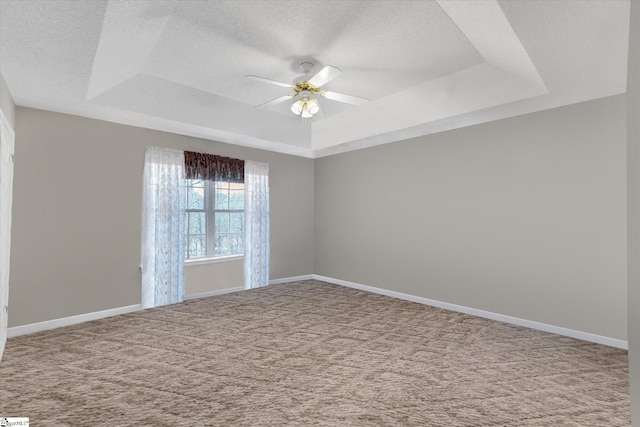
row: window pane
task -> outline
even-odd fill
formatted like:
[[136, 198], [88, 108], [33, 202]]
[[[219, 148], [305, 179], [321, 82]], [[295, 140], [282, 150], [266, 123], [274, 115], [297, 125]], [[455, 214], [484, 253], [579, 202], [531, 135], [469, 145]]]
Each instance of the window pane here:
[[241, 233], [231, 233], [230, 236], [230, 250], [231, 254], [242, 254], [244, 253], [243, 246], [243, 234]]
[[186, 204], [187, 209], [204, 209], [204, 187], [196, 186], [188, 186], [187, 189], [187, 206]]
[[224, 212], [225, 213], [217, 212], [215, 214], [215, 226], [216, 232], [229, 232], [229, 222], [230, 220], [229, 215], [231, 214]]
[[188, 234], [206, 234], [206, 218], [204, 212], [189, 212], [188, 215], [189, 219]]
[[225, 233], [216, 233], [215, 238], [215, 255], [230, 255], [229, 238], [229, 234]]
[[204, 235], [198, 235], [196, 236], [189, 236], [188, 241], [188, 258], [195, 258], [204, 257], [206, 254], [206, 240]]
[[[244, 183], [215, 182], [199, 180], [187, 180], [186, 196], [185, 233], [187, 237], [186, 259], [244, 254]], [[207, 245], [211, 244], [212, 237], [214, 245], [213, 253], [207, 251]], [[207, 222], [211, 227], [207, 228]], [[212, 219], [214, 224], [210, 224]]]
[[234, 232], [242, 232], [244, 227], [244, 213], [231, 213], [230, 223], [230, 227], [229, 231], [233, 233]]
[[215, 195], [216, 199], [215, 204], [216, 202], [215, 209], [222, 210], [229, 210], [229, 193], [228, 189], [224, 188], [219, 188], [218, 185], [220, 183], [216, 183]]
[[229, 209], [234, 210], [240, 210], [244, 209], [244, 191], [242, 190], [231, 190], [230, 192], [229, 199], [230, 203], [229, 204]]

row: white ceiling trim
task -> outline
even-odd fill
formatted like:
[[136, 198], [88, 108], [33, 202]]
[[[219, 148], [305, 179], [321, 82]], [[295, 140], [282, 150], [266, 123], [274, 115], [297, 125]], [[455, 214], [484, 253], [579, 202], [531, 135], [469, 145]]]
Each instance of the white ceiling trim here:
[[[308, 124], [312, 131], [299, 133], [295, 139], [310, 146], [312, 151], [340, 144], [414, 127], [426, 120], [430, 122], [507, 102], [511, 102], [547, 93], [546, 87], [532, 62], [496, 0], [484, 0], [475, 2], [438, 0], [438, 4], [456, 26], [479, 52], [485, 63], [380, 99], [364, 107], [350, 109], [339, 115], [334, 115]], [[124, 98], [123, 92], [129, 93], [137, 88], [131, 82], [139, 86], [146, 84], [136, 77], [150, 77], [143, 70], [163, 34], [176, 4], [172, 1], [153, 2], [120, 2], [108, 1], [99, 44], [95, 57], [87, 96], [92, 102], [115, 106]], [[217, 118], [210, 114], [198, 123], [192, 115], [179, 119], [198, 128], [214, 127], [227, 136], [236, 135], [232, 130], [243, 123], [234, 124], [234, 119], [225, 114]], [[185, 109], [176, 108], [163, 114], [154, 113], [170, 120]], [[237, 116], [251, 119], [253, 124], [260, 118], [255, 114], [243, 114], [239, 105]], [[123, 40], [124, 35], [140, 30], [144, 36], [130, 40]], [[113, 91], [110, 97], [95, 98], [119, 85], [123, 85], [119, 90]], [[503, 83], [513, 80], [512, 75], [523, 80], [510, 86]], [[150, 19], [146, 13], [153, 6], [154, 17]], [[159, 98], [150, 108], [156, 108], [163, 103]], [[231, 106], [220, 106], [222, 110], [229, 111]], [[241, 139], [237, 134], [232, 140]], [[268, 129], [263, 124], [261, 130]], [[531, 90], [532, 86], [539, 90]]]
[[[108, 1], [97, 50], [94, 59], [87, 95], [87, 101], [140, 73], [161, 37], [175, 7], [172, 1], [155, 0], [151, 3], [144, 1], [123, 2], [119, 1]], [[149, 20], [146, 14], [150, 7], [154, 8], [158, 16]], [[140, 37], [128, 37], [133, 33], [139, 33]]]
[[501, 8], [496, 0], [478, 0], [472, 1], [436, 0], [440, 6], [478, 51], [487, 63], [503, 70], [539, 87], [541, 93], [547, 93], [547, 89], [537, 70]]
[[60, 113], [137, 127], [199, 138], [285, 154], [308, 158], [313, 158], [313, 151], [309, 148], [282, 143], [278, 143], [273, 141], [224, 131], [208, 127], [189, 124], [182, 121], [172, 120], [161, 117], [123, 110], [119, 108], [83, 103], [79, 103], [72, 105], [68, 103], [64, 106], [43, 102], [35, 102], [27, 100], [14, 100], [18, 106]]
[[370, 138], [370, 143], [385, 141], [394, 132], [411, 129], [424, 122], [433, 122], [492, 107], [496, 105], [519, 101], [548, 93], [543, 81], [496, 0], [485, 0], [477, 2], [457, 1], [438, 1], [451, 19], [484, 58], [483, 63], [377, 100], [368, 105], [313, 123], [312, 147], [315, 151], [353, 141], [364, 143]]
[[[256, 2], [244, 0], [199, 0], [73, 1], [0, 0], [0, 69], [18, 105], [46, 109], [307, 157], [319, 157], [617, 94], [625, 92], [629, 0], [506, 0], [356, 1], [285, 0]], [[311, 60], [318, 70], [329, 64], [340, 67], [344, 74], [327, 84], [326, 89], [372, 99], [370, 104], [356, 107], [321, 98], [322, 116], [303, 126], [299, 118], [290, 114], [288, 102], [260, 110], [252, 106], [283, 96], [282, 88], [248, 81], [241, 76], [253, 74], [287, 82], [295, 77], [300, 60]]]

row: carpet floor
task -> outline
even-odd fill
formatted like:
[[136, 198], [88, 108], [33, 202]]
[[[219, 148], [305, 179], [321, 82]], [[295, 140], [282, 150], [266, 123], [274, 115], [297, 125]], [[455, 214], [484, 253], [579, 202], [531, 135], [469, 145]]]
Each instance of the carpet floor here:
[[29, 417], [32, 426], [312, 426], [584, 426], [613, 427], [630, 425], [627, 351], [612, 348], [317, 281], [311, 280], [204, 298], [9, 339], [0, 366], [0, 416]]

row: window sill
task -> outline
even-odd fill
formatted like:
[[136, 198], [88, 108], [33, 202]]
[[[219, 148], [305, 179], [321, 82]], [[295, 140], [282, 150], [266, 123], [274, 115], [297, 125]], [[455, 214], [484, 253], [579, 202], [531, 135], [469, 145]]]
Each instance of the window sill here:
[[244, 254], [240, 255], [235, 255], [227, 256], [212, 258], [201, 259], [185, 260], [184, 265], [187, 266], [219, 263], [244, 260]]

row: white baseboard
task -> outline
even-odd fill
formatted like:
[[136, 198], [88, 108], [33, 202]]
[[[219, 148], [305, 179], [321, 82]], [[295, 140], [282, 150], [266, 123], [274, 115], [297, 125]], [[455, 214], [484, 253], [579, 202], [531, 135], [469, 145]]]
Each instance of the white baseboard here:
[[309, 275], [294, 276], [285, 278], [275, 279], [270, 280], [269, 283], [270, 285], [275, 284], [277, 284], [293, 282], [305, 280], [312, 280], [314, 275], [312, 274], [307, 274]]
[[[141, 310], [141, 304], [127, 306], [110, 309], [62, 318], [8, 328], [7, 331], [8, 338], [19, 336], [76, 324], [88, 321], [95, 320], [136, 311]], [[244, 286], [236, 287], [189, 295], [185, 295], [183, 299], [188, 300], [224, 294], [234, 292], [243, 291]], [[307, 275], [271, 280], [270, 284], [291, 282], [312, 279], [312, 275]]]
[[[188, 295], [184, 296], [184, 300], [187, 300], [200, 298], [213, 296], [245, 290], [244, 286], [240, 286], [238, 287], [228, 288], [220, 290], [216, 290], [203, 293]], [[314, 278], [312, 274], [307, 275], [295, 276], [284, 278], [277, 279], [273, 279], [269, 280], [269, 285], [294, 282], [305, 280], [310, 280]]]
[[7, 332], [9, 338], [57, 328], [59, 327], [68, 326], [88, 321], [95, 320], [136, 311], [141, 310], [141, 305], [138, 304], [105, 310], [51, 320], [8, 328]]
[[[604, 345], [627, 350], [629, 342], [622, 340], [598, 335], [543, 323], [449, 303], [361, 284], [314, 274], [304, 275], [270, 280], [269, 284], [278, 284], [313, 279], [344, 286], [436, 307], [521, 326]], [[141, 310], [141, 304], [136, 304], [128, 306], [110, 309], [30, 324], [8, 328], [7, 332], [9, 338], [57, 328]], [[188, 300], [242, 291], [245, 287], [235, 287], [185, 296], [183, 300]]]
[[530, 328], [595, 343], [622, 349], [628, 349], [628, 342], [623, 340], [608, 337], [538, 322], [463, 306], [398, 292], [355, 283], [343, 280], [313, 274], [313, 279], [366, 291], [410, 301], [458, 312]]
[[185, 301], [195, 299], [214, 296], [223, 294], [236, 292], [243, 291], [245, 288], [242, 286], [238, 287], [235, 287], [218, 290], [215, 290], [202, 293], [187, 295], [183, 296]]

